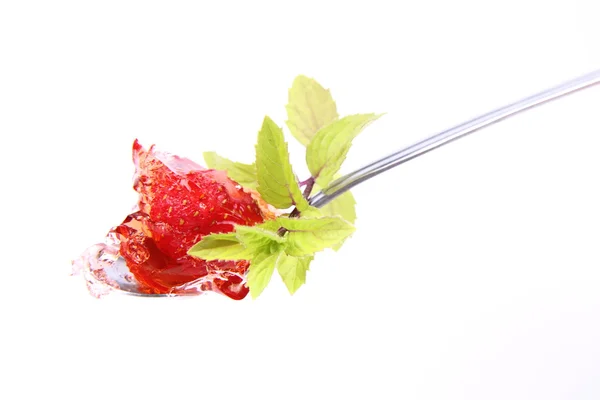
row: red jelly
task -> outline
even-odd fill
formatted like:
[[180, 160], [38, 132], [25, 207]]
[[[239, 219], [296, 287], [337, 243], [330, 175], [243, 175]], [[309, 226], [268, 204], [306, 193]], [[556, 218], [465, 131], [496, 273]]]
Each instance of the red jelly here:
[[206, 169], [187, 159], [156, 151], [153, 146], [147, 151], [135, 140], [133, 147], [133, 158], [136, 168], [134, 188], [139, 194], [139, 211], [129, 214], [122, 224], [111, 230], [120, 244], [120, 255], [125, 259], [130, 270], [139, 283], [141, 292], [154, 294], [175, 293], [183, 286], [197, 280], [201, 281], [201, 290], [213, 290], [234, 299], [243, 299], [248, 293], [244, 277], [249, 265], [249, 261], [205, 261], [187, 255], [187, 250], [207, 234], [232, 232], [235, 224], [254, 225], [272, 217], [266, 205], [254, 194], [246, 192], [236, 183], [228, 178], [225, 172]]

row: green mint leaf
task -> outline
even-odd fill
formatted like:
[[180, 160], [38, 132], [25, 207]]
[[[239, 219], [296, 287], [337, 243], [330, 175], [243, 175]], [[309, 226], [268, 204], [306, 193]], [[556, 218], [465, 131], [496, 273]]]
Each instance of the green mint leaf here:
[[[338, 216], [353, 224], [356, 222], [356, 212], [355, 208], [356, 202], [354, 197], [350, 191], [346, 191], [341, 195], [336, 198], [319, 209], [317, 209], [321, 216]], [[315, 184], [312, 192], [316, 193], [323, 189], [319, 185]], [[302, 216], [309, 216], [305, 211]], [[335, 174], [334, 179], [341, 177]], [[315, 209], [313, 206], [309, 208]]]
[[352, 141], [362, 130], [366, 126], [380, 117], [378, 114], [357, 114], [348, 116], [333, 122], [319, 130], [310, 143], [307, 148], [306, 159], [310, 172], [320, 186], [324, 187], [328, 185], [340, 168], [350, 148]]
[[[356, 202], [350, 191], [347, 191], [321, 208], [320, 211], [327, 216], [337, 216], [353, 224], [356, 222], [356, 212], [355, 208]], [[336, 251], [340, 249], [343, 243], [339, 243], [331, 247]]]
[[220, 156], [215, 152], [204, 152], [203, 154], [205, 162], [208, 168], [218, 170], [226, 171], [229, 178], [244, 187], [255, 189], [258, 184], [257, 179], [256, 166], [253, 164], [247, 164], [235, 162]]
[[288, 256], [286, 255], [277, 265], [277, 269], [290, 294], [294, 294], [298, 289], [301, 286], [306, 282], [306, 272], [308, 271], [310, 263], [313, 259], [313, 256], [300, 257]]
[[317, 218], [325, 216], [325, 215], [322, 211], [322, 210], [312, 206], [309, 206], [301, 213], [302, 217], [309, 218]]
[[213, 234], [203, 237], [201, 241], [197, 243], [189, 249], [187, 254], [202, 259], [209, 261], [216, 260], [248, 260], [252, 259], [255, 253], [252, 249], [248, 248], [241, 244], [237, 238], [235, 233], [221, 233], [217, 234]]
[[[346, 191], [341, 195], [336, 198], [319, 209], [319, 212], [324, 216], [337, 216], [353, 224], [356, 222], [356, 212], [355, 208], [356, 202], [353, 195], [350, 191]], [[331, 247], [337, 252], [341, 247], [343, 243], [340, 243]], [[316, 184], [314, 186], [313, 192], [317, 192], [322, 189]], [[333, 179], [337, 179], [340, 176], [336, 175]], [[302, 216], [308, 216], [305, 211]]]
[[330, 216], [338, 216], [351, 223], [354, 224], [356, 220], [356, 212], [355, 208], [356, 202], [351, 192], [347, 190], [346, 192], [337, 197], [333, 200], [324, 206], [320, 209], [323, 215]]
[[[274, 221], [268, 221], [275, 223], [275, 225], [269, 224], [266, 229], [264, 224], [252, 226], [246, 226], [238, 225], [236, 228], [236, 236], [238, 239], [246, 248], [251, 249], [256, 253], [262, 253], [269, 254], [277, 252], [284, 246], [282, 245], [286, 240], [283, 236], [278, 235], [276, 231], [279, 227]], [[275, 230], [270, 229], [271, 226], [276, 227]]]
[[288, 93], [288, 104], [286, 107], [288, 118], [286, 123], [293, 136], [304, 145], [307, 147], [311, 140], [318, 130], [327, 125], [338, 118], [336, 105], [329, 91], [325, 89], [313, 79], [300, 75], [294, 81]]
[[337, 217], [307, 218], [303, 218], [293, 219], [280, 217], [277, 220], [281, 226], [288, 230], [286, 237], [286, 250], [287, 254], [295, 256], [309, 256], [317, 252], [341, 243], [355, 231], [354, 226], [341, 218]]
[[266, 255], [262, 255], [258, 257], [250, 264], [248, 273], [246, 277], [247, 281], [247, 285], [250, 291], [252, 298], [255, 299], [260, 295], [269, 283], [273, 273], [278, 263], [279, 258], [283, 255], [286, 255], [282, 252]]
[[253, 227], [272, 232], [276, 232], [281, 226], [277, 221], [276, 219], [272, 220], [267, 220], [262, 223], [253, 226]]
[[308, 207], [308, 202], [304, 198], [298, 184], [289, 161], [289, 157], [287, 145], [284, 139], [282, 130], [268, 117], [265, 117], [262, 127], [258, 135], [258, 141], [256, 147], [256, 163], [258, 182], [258, 191], [264, 200], [277, 208], [284, 209], [294, 205], [301, 211]]

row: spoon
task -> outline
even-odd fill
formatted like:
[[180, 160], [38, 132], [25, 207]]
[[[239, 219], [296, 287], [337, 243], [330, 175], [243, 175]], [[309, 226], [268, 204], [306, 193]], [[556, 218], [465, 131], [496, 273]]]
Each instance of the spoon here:
[[[326, 188], [312, 197], [309, 202], [313, 207], [322, 207], [337, 197], [358, 184], [406, 162], [486, 127], [527, 110], [600, 83], [600, 69], [502, 107], [443, 131], [365, 166], [334, 181]], [[194, 296], [204, 293], [194, 289], [194, 285], [187, 291], [179, 292], [175, 294], [147, 294], [140, 291], [137, 283], [129, 271], [125, 262], [121, 257], [115, 256], [114, 247], [99, 245], [86, 256], [75, 262], [76, 266], [82, 269], [91, 292], [99, 296], [110, 291], [137, 296], [152, 297]], [[92, 270], [103, 269], [107, 279], [99, 280]]]
[[309, 203], [315, 207], [322, 207], [337, 197], [358, 184], [397, 166], [486, 127], [527, 110], [600, 83], [600, 69], [592, 72], [502, 107], [450, 128], [434, 135], [363, 167], [336, 180], [323, 190], [312, 197]]

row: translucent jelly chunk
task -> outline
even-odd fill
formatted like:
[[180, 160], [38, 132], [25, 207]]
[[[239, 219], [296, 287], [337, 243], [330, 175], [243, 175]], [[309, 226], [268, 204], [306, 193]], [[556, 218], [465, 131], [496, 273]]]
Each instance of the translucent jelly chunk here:
[[[225, 172], [206, 169], [187, 159], [156, 151], [153, 146], [147, 151], [135, 140], [133, 147], [133, 158], [136, 170], [134, 178], [134, 188], [139, 194], [137, 210], [126, 217], [124, 221], [110, 231], [104, 248], [92, 247], [74, 264], [90, 272], [92, 263], [96, 268], [86, 278], [95, 279], [108, 288], [116, 286], [115, 281], [110, 279], [119, 257], [125, 261], [136, 291], [149, 294], [183, 294], [192, 292], [213, 291], [221, 293], [233, 299], [242, 299], [249, 293], [245, 283], [245, 274], [249, 265], [249, 261], [208, 261], [195, 258], [187, 255], [188, 249], [208, 234], [232, 232], [236, 224], [253, 225], [274, 217], [271, 209], [254, 193], [247, 192], [236, 183], [228, 178]], [[100, 256], [106, 258], [106, 245], [112, 250], [111, 256], [114, 263], [98, 262]]]

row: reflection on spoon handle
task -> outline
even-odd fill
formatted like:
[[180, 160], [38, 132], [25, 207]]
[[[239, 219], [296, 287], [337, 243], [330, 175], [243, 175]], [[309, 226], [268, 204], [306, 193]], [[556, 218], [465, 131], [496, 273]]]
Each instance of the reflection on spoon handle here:
[[310, 202], [312, 206], [321, 207], [356, 185], [392, 168], [476, 131], [526, 110], [580, 90], [600, 83], [600, 69], [588, 74], [523, 99], [480, 116], [439, 133], [372, 163], [336, 180], [328, 187], [314, 196]]

